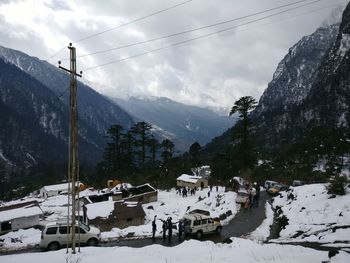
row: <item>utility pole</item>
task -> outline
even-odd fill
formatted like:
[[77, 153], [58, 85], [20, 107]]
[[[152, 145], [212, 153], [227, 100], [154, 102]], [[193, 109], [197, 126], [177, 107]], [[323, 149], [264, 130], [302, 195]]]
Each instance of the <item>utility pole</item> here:
[[[75, 254], [76, 238], [75, 232], [76, 220], [76, 191], [79, 191], [79, 180], [78, 182], [79, 174], [78, 145], [78, 127], [77, 94], [77, 76], [82, 77], [82, 71], [80, 74], [76, 73], [76, 48], [70, 43], [68, 47], [70, 51], [70, 68], [69, 70], [61, 66], [61, 62], [59, 60], [59, 68], [70, 73], [70, 114], [69, 137], [69, 151], [68, 172], [68, 228], [71, 222], [71, 228], [70, 230], [71, 236], [69, 236], [69, 229], [66, 236], [71, 238], [72, 249], [72, 253]], [[70, 215], [72, 220], [69, 220]], [[67, 253], [68, 251], [68, 245], [67, 247]]]

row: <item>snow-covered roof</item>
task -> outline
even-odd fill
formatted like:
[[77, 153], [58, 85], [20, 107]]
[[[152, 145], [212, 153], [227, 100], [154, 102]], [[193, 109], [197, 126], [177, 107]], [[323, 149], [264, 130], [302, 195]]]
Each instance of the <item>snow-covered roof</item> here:
[[177, 178], [177, 180], [185, 182], [193, 183], [197, 183], [198, 180], [203, 179], [202, 177], [198, 176], [189, 175], [185, 174], [183, 174]]
[[[49, 185], [42, 187], [47, 191], [52, 191], [67, 190], [68, 188], [68, 183], [63, 183], [61, 184]], [[83, 184], [80, 181], [79, 185]]]
[[12, 220], [17, 218], [28, 217], [42, 214], [42, 210], [37, 206], [32, 206], [30, 207], [24, 207], [13, 209], [2, 211], [0, 213], [0, 221], [2, 222]]
[[114, 203], [116, 203], [112, 200], [107, 200], [109, 201], [105, 201], [96, 203], [88, 204], [86, 205], [87, 209], [87, 215], [89, 219], [94, 219], [97, 217], [107, 218], [114, 209]]

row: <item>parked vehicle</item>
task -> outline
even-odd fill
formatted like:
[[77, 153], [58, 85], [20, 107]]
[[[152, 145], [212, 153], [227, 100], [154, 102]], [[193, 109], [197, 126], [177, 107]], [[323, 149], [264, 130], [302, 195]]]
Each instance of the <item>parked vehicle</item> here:
[[[68, 245], [71, 245], [70, 240], [71, 242], [71, 226], [67, 227], [67, 223], [63, 223], [61, 224], [56, 222], [52, 222], [45, 225], [42, 231], [41, 236], [40, 247], [45, 248], [49, 250], [57, 250], [68, 243]], [[96, 246], [100, 239], [100, 231], [98, 228], [84, 224], [85, 223], [80, 223], [80, 226], [76, 226], [75, 230], [77, 242], [79, 237], [80, 244], [85, 244], [89, 246]]]
[[184, 221], [184, 231], [185, 235], [192, 235], [196, 236], [197, 240], [202, 238], [204, 234], [214, 233], [219, 234], [221, 234], [222, 226], [219, 219], [214, 219], [212, 218], [208, 215], [202, 213], [194, 212], [195, 213], [191, 212], [189, 213], [184, 215], [183, 219]]
[[267, 192], [269, 192], [267, 193], [273, 196], [277, 195], [280, 191], [284, 191], [288, 189], [288, 186], [281, 184], [277, 184], [273, 186], [274, 187], [269, 188]]
[[267, 190], [272, 187], [276, 185], [276, 184], [280, 184], [278, 182], [269, 180], [266, 180], [264, 184], [265, 189], [267, 189]]
[[294, 187], [297, 186], [301, 186], [305, 184], [303, 181], [299, 180], [294, 180], [292, 184]]
[[246, 203], [247, 199], [248, 201], [249, 195], [249, 194], [247, 190], [243, 188], [240, 188], [237, 193], [236, 202], [236, 203], [240, 203], [242, 204]]

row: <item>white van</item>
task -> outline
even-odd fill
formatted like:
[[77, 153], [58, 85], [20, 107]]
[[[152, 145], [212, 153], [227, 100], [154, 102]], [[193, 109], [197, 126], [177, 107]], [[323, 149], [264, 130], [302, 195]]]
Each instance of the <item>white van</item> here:
[[280, 183], [277, 183], [279, 182], [268, 180], [266, 180], [264, 184], [265, 189], [267, 189], [267, 190], [272, 187]]
[[[70, 240], [71, 242], [71, 226], [67, 227], [67, 223], [62, 223], [52, 222], [45, 225], [42, 231], [41, 236], [40, 247], [50, 250], [56, 250], [60, 249], [63, 245], [71, 245]], [[100, 239], [100, 231], [98, 228], [84, 224], [85, 223], [80, 223], [80, 227], [77, 225], [75, 228], [76, 238], [77, 242], [79, 238], [81, 244], [86, 244], [89, 246], [96, 246]]]

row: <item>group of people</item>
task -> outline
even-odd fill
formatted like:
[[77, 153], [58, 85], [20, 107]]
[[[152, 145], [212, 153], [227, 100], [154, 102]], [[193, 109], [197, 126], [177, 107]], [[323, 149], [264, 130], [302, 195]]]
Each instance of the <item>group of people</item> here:
[[[173, 226], [172, 217], [168, 217], [166, 220], [162, 220], [163, 223], [162, 224], [163, 242], [167, 240], [168, 240], [169, 244], [171, 242]], [[181, 241], [184, 231], [184, 222], [183, 220], [179, 220], [178, 225], [178, 237], [179, 241]], [[153, 221], [152, 222], [152, 239], [154, 242], [155, 238], [155, 234], [157, 230], [156, 220], [157, 216], [155, 216]]]
[[186, 197], [188, 196], [188, 192], [191, 196], [194, 196], [197, 190], [196, 186], [195, 188], [191, 188], [183, 187], [182, 188], [178, 188], [176, 193], [180, 195], [182, 195], [182, 197]]
[[258, 207], [260, 195], [260, 185], [259, 185], [256, 183], [255, 182], [253, 187], [249, 186], [248, 188], [248, 192], [249, 194], [247, 199], [245, 203], [244, 202], [244, 207], [247, 209], [255, 207]]

